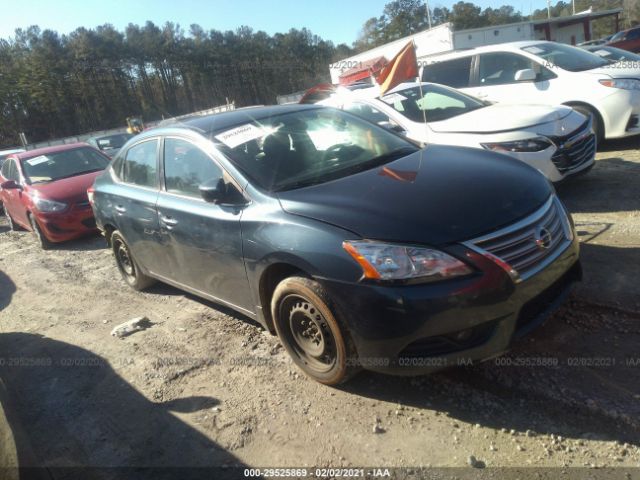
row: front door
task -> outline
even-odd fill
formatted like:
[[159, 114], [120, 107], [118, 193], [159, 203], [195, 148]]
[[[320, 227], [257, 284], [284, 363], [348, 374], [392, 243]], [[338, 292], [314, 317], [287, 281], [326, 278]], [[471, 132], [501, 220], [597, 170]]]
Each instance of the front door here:
[[196, 145], [185, 139], [174, 137], [164, 139], [164, 166], [163, 170], [164, 186], [159, 195], [157, 207], [163, 248], [167, 253], [163, 271], [159, 273], [167, 279], [185, 286], [206, 296], [252, 312], [248, 283], [243, 258], [240, 219], [243, 207], [222, 205], [205, 202], [200, 195], [198, 186], [212, 179], [225, 178], [225, 172], [211, 157]]
[[[18, 189], [11, 189], [3, 190], [1, 193], [5, 211], [9, 214], [15, 223], [24, 227], [30, 228], [27, 211], [22, 198], [24, 194], [22, 188]], [[13, 158], [9, 158], [3, 163], [1, 173], [4, 181], [12, 180], [21, 185], [22, 183], [16, 160]]]

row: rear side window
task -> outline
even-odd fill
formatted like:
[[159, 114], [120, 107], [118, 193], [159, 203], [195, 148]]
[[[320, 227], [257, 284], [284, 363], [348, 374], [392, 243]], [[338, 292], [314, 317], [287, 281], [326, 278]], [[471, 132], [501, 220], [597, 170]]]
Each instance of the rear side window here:
[[354, 104], [345, 105], [344, 110], [359, 116], [373, 123], [386, 122], [390, 122], [390, 118], [385, 114], [377, 109], [369, 105], [360, 103], [352, 103]]
[[135, 145], [128, 150], [124, 159], [121, 176], [122, 181], [135, 185], [153, 188], [158, 188], [157, 171], [157, 155], [158, 139], [153, 139]]
[[464, 88], [469, 86], [470, 79], [472, 56], [442, 61], [424, 66], [423, 71], [423, 81], [442, 84], [455, 88]]
[[187, 141], [175, 138], [166, 138], [164, 144], [164, 164], [165, 186], [167, 192], [179, 194], [196, 198], [201, 198], [198, 187], [211, 179], [222, 178], [222, 170], [208, 155], [199, 148]]

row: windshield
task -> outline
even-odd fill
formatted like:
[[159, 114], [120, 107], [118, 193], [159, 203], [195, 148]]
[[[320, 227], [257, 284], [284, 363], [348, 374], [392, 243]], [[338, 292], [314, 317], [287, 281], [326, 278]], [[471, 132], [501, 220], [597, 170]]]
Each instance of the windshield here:
[[114, 149], [119, 149], [134, 135], [128, 134], [117, 134], [115, 135], [100, 137], [95, 139], [96, 143], [101, 150]]
[[599, 46], [594, 46], [592, 47], [588, 47], [587, 50], [603, 58], [614, 62], [625, 61], [633, 61], [635, 62], [640, 61], [640, 55], [624, 50], [617, 48], [613, 47]]
[[397, 111], [414, 122], [424, 122], [425, 115], [428, 122], [435, 122], [445, 120], [485, 107], [486, 104], [474, 98], [438, 85], [424, 84], [421, 91], [419, 86], [408, 88], [379, 98]]
[[257, 120], [228, 129], [212, 133], [212, 139], [220, 150], [250, 179], [259, 186], [270, 191], [288, 190], [325, 182], [378, 166], [419, 150], [414, 144], [392, 133], [352, 115], [333, 108], [320, 108], [284, 114]]
[[576, 47], [551, 42], [549, 43], [542, 43], [521, 48], [522, 50], [537, 56], [545, 61], [545, 67], [550, 68], [558, 67], [565, 70], [573, 72], [584, 71], [601, 67], [609, 64], [610, 62], [592, 53]]
[[105, 169], [109, 162], [109, 160], [99, 153], [90, 148], [79, 148], [71, 150], [57, 152], [22, 160], [22, 166], [24, 175], [28, 184], [49, 182]]

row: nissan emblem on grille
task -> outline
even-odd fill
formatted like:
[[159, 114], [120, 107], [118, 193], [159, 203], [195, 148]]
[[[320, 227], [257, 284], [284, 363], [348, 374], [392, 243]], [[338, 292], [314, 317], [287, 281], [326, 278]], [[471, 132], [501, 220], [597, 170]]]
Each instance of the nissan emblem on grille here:
[[548, 249], [552, 243], [552, 235], [550, 231], [546, 228], [540, 225], [536, 227], [534, 239], [537, 246], [541, 249]]

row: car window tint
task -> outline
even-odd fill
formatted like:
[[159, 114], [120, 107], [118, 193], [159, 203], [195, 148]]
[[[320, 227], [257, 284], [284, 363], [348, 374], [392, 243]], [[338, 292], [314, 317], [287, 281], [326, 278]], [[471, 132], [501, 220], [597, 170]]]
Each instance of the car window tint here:
[[426, 65], [423, 70], [423, 81], [442, 84], [456, 88], [464, 88], [469, 86], [472, 56], [438, 62]]
[[217, 178], [222, 178], [222, 170], [206, 153], [188, 141], [175, 138], [166, 138], [164, 145], [164, 165], [165, 187], [167, 192], [200, 198], [199, 186], [208, 181]]
[[377, 109], [367, 104], [357, 103], [345, 105], [344, 110], [359, 116], [369, 121], [374, 123], [385, 122], [390, 122], [390, 118], [385, 114]]
[[1, 171], [2, 175], [5, 179], [9, 180], [11, 179], [10, 172], [13, 162], [10, 158], [9, 160], [7, 160], [3, 163]]
[[122, 174], [122, 179], [124, 182], [147, 187], [157, 187], [157, 149], [158, 139], [143, 142], [135, 145], [128, 150], [125, 157]]
[[479, 83], [482, 85], [498, 85], [502, 84], [515, 83], [515, 74], [521, 70], [533, 68], [533, 62], [527, 58], [516, 54], [499, 52], [501, 53], [490, 53], [479, 55]]
[[627, 34], [625, 38], [625, 40], [634, 40], [640, 38], [640, 29], [635, 29], [637, 30], [630, 30]]

